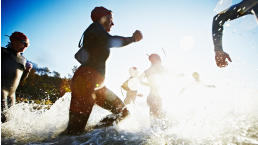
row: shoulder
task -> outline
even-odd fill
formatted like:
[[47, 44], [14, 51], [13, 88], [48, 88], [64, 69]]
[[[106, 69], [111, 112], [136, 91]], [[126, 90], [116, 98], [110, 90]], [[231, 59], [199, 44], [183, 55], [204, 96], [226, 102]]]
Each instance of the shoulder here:
[[102, 28], [98, 25], [101, 25], [95, 22], [91, 24], [90, 24], [87, 29], [86, 29], [84, 33], [86, 37], [89, 36], [91, 36], [92, 34], [95, 35], [93, 34], [98, 34], [101, 29]]
[[86, 30], [88, 30], [93, 28], [97, 26], [96, 23], [91, 23]]
[[97, 22], [95, 22], [91, 24], [88, 28], [88, 29], [94, 31], [92, 32], [103, 33], [107, 33], [102, 25]]
[[96, 30], [101, 28], [101, 25], [99, 23], [95, 22], [91, 24], [90, 24], [88, 28], [87, 27], [86, 32], [89, 31], [91, 31]]

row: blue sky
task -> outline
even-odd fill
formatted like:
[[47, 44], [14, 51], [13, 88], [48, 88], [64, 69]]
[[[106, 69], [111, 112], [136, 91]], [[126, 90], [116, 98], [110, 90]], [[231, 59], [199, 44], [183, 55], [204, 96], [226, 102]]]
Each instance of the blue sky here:
[[[110, 33], [114, 35], [129, 36], [137, 29], [142, 31], [144, 38], [141, 42], [132, 44], [122, 48], [113, 48], [109, 59], [107, 62], [107, 83], [113, 87], [118, 87], [128, 76], [128, 68], [131, 66], [137, 66], [142, 71], [150, 65], [145, 54], [155, 53], [159, 53], [162, 57], [164, 64], [174, 72], [191, 73], [195, 71], [199, 72], [202, 78], [210, 80], [213, 82], [225, 80], [228, 83], [233, 83], [246, 84], [247, 86], [258, 88], [258, 28], [254, 16], [251, 15], [226, 23], [223, 39], [224, 50], [230, 54], [233, 61], [227, 68], [221, 69], [216, 67], [214, 59], [213, 46], [211, 34], [212, 18], [216, 13], [214, 10], [218, 2], [217, 0], [193, 0], [177, 1], [165, 0], [161, 1], [149, 0], [108, 0], [102, 1], [90, 0], [1, 0], [1, 46], [5, 46], [9, 40], [4, 35], [9, 35], [15, 31], [20, 31], [25, 33], [29, 37], [31, 45], [24, 54], [27, 59], [38, 64], [40, 66], [47, 66], [52, 71], [60, 72], [62, 76], [66, 76], [72, 73], [72, 67], [80, 64], [74, 59], [74, 55], [78, 49], [77, 45], [84, 30], [91, 24], [90, 13], [93, 8], [97, 6], [103, 6], [113, 11], [115, 24]], [[238, 3], [240, 0], [233, 0], [232, 4]], [[162, 47], [166, 52], [166, 57], [162, 51]]]

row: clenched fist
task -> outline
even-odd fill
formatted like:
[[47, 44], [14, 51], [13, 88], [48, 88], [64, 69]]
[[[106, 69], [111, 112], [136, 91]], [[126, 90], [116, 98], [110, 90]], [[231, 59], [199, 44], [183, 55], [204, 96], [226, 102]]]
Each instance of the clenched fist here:
[[133, 34], [133, 36], [132, 36], [135, 42], [136, 42], [140, 41], [143, 37], [141, 32], [138, 30], [136, 30]]

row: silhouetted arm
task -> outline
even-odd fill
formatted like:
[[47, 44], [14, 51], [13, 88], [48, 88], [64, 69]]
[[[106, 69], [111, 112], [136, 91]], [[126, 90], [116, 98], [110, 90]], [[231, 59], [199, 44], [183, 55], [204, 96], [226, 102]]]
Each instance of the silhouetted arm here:
[[110, 36], [109, 41], [109, 43], [108, 41], [110, 47], [120, 47], [125, 46], [133, 42], [134, 42], [134, 38], [133, 37], [129, 37], [115, 36]]
[[122, 47], [127, 45], [133, 42], [134, 42], [134, 38], [132, 37], [113, 36], [108, 33], [100, 24], [96, 23], [94, 23], [92, 27], [91, 32], [89, 34], [93, 36], [99, 40], [101, 42], [105, 42], [108, 46], [109, 48], [116, 47]]
[[212, 31], [213, 39], [215, 50], [216, 51], [224, 50], [223, 49], [222, 44], [223, 26], [225, 22], [229, 20], [233, 20], [242, 16], [249, 14], [251, 14], [251, 9], [257, 5], [258, 3], [258, 1], [256, 0], [243, 0], [243, 1], [237, 4], [232, 6], [228, 9], [221, 12], [215, 16], [214, 16], [213, 20]]

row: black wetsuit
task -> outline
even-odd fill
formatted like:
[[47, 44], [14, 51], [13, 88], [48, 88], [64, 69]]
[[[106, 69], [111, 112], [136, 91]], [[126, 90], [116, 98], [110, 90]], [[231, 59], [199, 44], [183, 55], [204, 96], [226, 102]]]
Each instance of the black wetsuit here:
[[86, 61], [86, 66], [89, 66], [95, 69], [99, 72], [104, 76], [105, 74], [105, 64], [107, 59], [108, 59], [110, 52], [110, 48], [115, 47], [121, 47], [129, 44], [133, 42], [133, 38], [131, 37], [112, 36], [108, 33], [107, 33], [102, 25], [96, 22], [94, 23], [93, 23], [88, 27], [84, 33], [84, 37], [83, 44], [84, 45], [89, 54], [89, 58], [87, 62]]
[[223, 30], [223, 26], [226, 21], [235, 19], [248, 14], [255, 14], [257, 19], [258, 15], [258, 0], [243, 0], [243, 1], [237, 4], [232, 6], [228, 9], [221, 12], [215, 16], [214, 15], [213, 21], [212, 30], [214, 46], [215, 46], [215, 51], [218, 51], [223, 50], [222, 47], [222, 40]]
[[26, 70], [26, 60], [21, 54], [17, 54], [17, 52], [13, 49], [9, 47], [7, 48], [2, 47], [1, 50], [1, 111], [8, 108], [8, 98], [9, 96], [12, 100], [12, 104], [16, 103], [15, 102], [15, 93], [18, 86], [20, 82], [26, 79], [29, 73], [29, 72], [24, 70]]
[[[67, 130], [64, 132], [70, 134], [75, 134], [83, 132], [91, 112], [93, 105], [96, 104], [110, 111], [117, 116], [112, 119], [106, 118], [102, 120], [106, 125], [110, 125], [115, 121], [120, 120], [126, 116], [127, 116], [128, 112], [123, 103], [114, 93], [105, 87], [103, 87], [97, 90], [95, 89], [103, 83], [105, 75], [105, 67], [106, 61], [110, 54], [110, 47], [121, 47], [129, 44], [133, 42], [133, 38], [131, 37], [112, 36], [106, 32], [103, 26], [96, 22], [88, 27], [84, 33], [83, 43], [83, 47], [88, 51], [89, 57], [85, 65], [81, 65], [75, 73], [72, 79], [71, 89], [72, 93], [70, 108], [69, 120]], [[96, 96], [92, 96], [93, 93]]]

